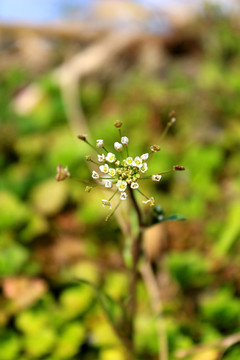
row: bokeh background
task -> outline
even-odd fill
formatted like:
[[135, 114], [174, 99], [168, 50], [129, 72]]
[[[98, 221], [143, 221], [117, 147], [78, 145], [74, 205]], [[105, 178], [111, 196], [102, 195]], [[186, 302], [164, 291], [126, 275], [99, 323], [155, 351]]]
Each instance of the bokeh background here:
[[[71, 174], [90, 181], [91, 173], [84, 159], [89, 150], [77, 139], [76, 134], [87, 132], [93, 139], [104, 138], [110, 148], [117, 137], [114, 121], [121, 120], [124, 124], [124, 132], [130, 139], [131, 151], [136, 155], [146, 152], [150, 145], [158, 143], [171, 111], [175, 109], [177, 122], [161, 144], [161, 150], [151, 163], [151, 173], [169, 169], [176, 164], [185, 165], [186, 171], [165, 176], [157, 185], [150, 182], [144, 183], [144, 191], [155, 198], [167, 214], [178, 213], [188, 218], [183, 222], [168, 222], [153, 227], [146, 235], [144, 247], [156, 270], [161, 291], [171, 359], [214, 360], [240, 360], [240, 261], [239, 245], [240, 225], [240, 187], [239, 164], [240, 136], [240, 14], [238, 1], [218, 1], [206, 3], [199, 1], [126, 1], [1, 0], [0, 7], [0, 295], [0, 360], [96, 360], [123, 360], [124, 354], [103, 313], [92, 288], [74, 280], [80, 278], [88, 280], [120, 302], [126, 300], [128, 276], [123, 258], [123, 237], [115, 219], [105, 224], [107, 212], [101, 205], [103, 194], [99, 188], [87, 193], [81, 183], [73, 180], [60, 183], [55, 182], [56, 166], [60, 163], [69, 167]], [[136, 342], [140, 359], [156, 359], [158, 350], [154, 320], [144, 284], [139, 280]]]

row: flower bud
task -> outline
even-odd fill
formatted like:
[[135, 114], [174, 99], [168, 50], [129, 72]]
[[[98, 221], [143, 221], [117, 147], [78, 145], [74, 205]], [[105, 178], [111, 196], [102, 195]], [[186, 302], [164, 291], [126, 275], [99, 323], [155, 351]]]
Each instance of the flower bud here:
[[115, 142], [114, 145], [115, 150], [120, 151], [122, 151], [123, 147], [123, 145], [121, 143], [117, 142]]
[[121, 138], [121, 143], [126, 146], [128, 145], [129, 141], [128, 137], [124, 136]]
[[152, 152], [156, 152], [160, 151], [160, 146], [155, 144], [156, 145], [151, 146], [150, 149]]
[[64, 168], [60, 163], [57, 167], [57, 171], [56, 180], [58, 181], [62, 181], [71, 176], [70, 175], [70, 174], [67, 167]]
[[175, 165], [173, 168], [174, 171], [184, 171], [185, 169], [185, 167], [179, 165]]
[[91, 155], [86, 155], [85, 157], [86, 161], [91, 161]]
[[111, 205], [110, 201], [103, 199], [102, 202], [103, 207], [108, 206], [111, 208]]
[[87, 135], [85, 134], [81, 134], [77, 136], [77, 138], [83, 141], [86, 141]]
[[104, 147], [104, 141], [102, 139], [98, 139], [97, 141], [96, 139], [96, 146], [97, 148], [101, 148]]
[[90, 192], [91, 191], [93, 187], [89, 186], [86, 186], [85, 191], [86, 192]]
[[116, 128], [120, 128], [122, 126], [122, 122], [120, 121], [116, 121], [114, 125]]

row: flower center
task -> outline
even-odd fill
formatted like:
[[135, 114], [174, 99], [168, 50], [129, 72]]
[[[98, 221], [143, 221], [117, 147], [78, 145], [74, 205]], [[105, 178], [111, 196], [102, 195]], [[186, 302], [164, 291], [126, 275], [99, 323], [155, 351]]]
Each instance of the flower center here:
[[124, 180], [129, 184], [136, 181], [140, 176], [140, 172], [138, 167], [137, 166], [133, 166], [127, 165], [125, 161], [121, 161], [123, 162], [116, 168], [116, 172], [119, 180]]

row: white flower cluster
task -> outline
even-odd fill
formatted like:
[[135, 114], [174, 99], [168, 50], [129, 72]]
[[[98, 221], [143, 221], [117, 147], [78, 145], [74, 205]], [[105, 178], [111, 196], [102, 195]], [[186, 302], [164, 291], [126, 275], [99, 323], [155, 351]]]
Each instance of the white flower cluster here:
[[[96, 148], [103, 148], [106, 152], [106, 154], [102, 153], [97, 155], [99, 171], [92, 171], [92, 178], [95, 179], [101, 180], [106, 188], [111, 188], [116, 187], [115, 193], [119, 192], [120, 196], [120, 200], [126, 200], [128, 196], [127, 191], [128, 188], [135, 190], [139, 188], [138, 180], [144, 177], [141, 176], [148, 170], [147, 160], [149, 159], [149, 153], [145, 153], [140, 156], [132, 157], [128, 155], [127, 147], [129, 143], [128, 137], [125, 136], [121, 137], [121, 142], [114, 142], [114, 148], [117, 152], [123, 152], [125, 147], [127, 156], [124, 159], [123, 153], [120, 156], [106, 150], [102, 139], [98, 139], [96, 143]], [[161, 175], [156, 174], [151, 176], [145, 177], [143, 178], [149, 178], [155, 181], [160, 181]], [[111, 196], [110, 200], [102, 199], [102, 205], [111, 207]], [[146, 196], [147, 200], [142, 203], [153, 205], [155, 200], [152, 198], [148, 199]]]
[[[107, 150], [102, 139], [98, 139], [95, 146], [89, 142], [86, 134], [81, 134], [77, 136], [79, 140], [81, 140], [87, 144], [97, 152], [97, 161], [92, 160], [91, 155], [86, 155], [86, 160], [91, 162], [97, 165], [98, 169], [92, 171], [92, 178], [96, 180], [107, 189], [113, 189], [113, 192], [111, 196], [108, 200], [104, 199], [102, 201], [102, 205], [111, 208], [111, 201], [115, 195], [119, 194], [119, 201], [113, 210], [111, 214], [107, 216], [106, 221], [112, 216], [122, 201], [127, 199], [129, 193], [134, 203], [135, 201], [133, 191], [137, 191], [146, 199], [141, 202], [154, 206], [154, 197], [147, 197], [139, 188], [139, 180], [150, 179], [158, 183], [161, 179], [162, 175], [174, 171], [181, 171], [186, 169], [180, 165], [174, 165], [173, 168], [154, 175], [145, 175], [148, 169], [147, 160], [148, 162], [149, 157], [160, 150], [160, 146], [155, 144], [155, 145], [150, 146], [150, 151], [139, 156], [131, 157], [129, 154], [128, 148], [129, 140], [127, 136], [122, 136], [121, 130], [122, 122], [117, 120], [114, 125], [118, 129], [119, 133], [120, 141], [114, 142], [113, 147], [116, 151], [116, 154]], [[72, 176], [70, 174], [67, 167], [64, 168], [62, 165], [58, 165], [56, 177], [57, 181], [62, 181]], [[163, 133], [165, 136], [169, 128], [176, 119], [172, 117]], [[96, 186], [86, 186], [84, 191], [89, 192]]]

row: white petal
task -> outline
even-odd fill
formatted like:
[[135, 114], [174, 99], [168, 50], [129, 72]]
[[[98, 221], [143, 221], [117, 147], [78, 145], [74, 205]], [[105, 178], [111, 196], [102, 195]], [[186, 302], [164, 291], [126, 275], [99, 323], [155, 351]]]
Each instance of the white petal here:
[[121, 138], [121, 143], [124, 145], [128, 145], [129, 141], [129, 139], [125, 136]]
[[95, 171], [92, 171], [92, 178], [97, 179], [99, 178], [99, 174]]
[[98, 139], [97, 141], [96, 139], [96, 147], [99, 148], [104, 147], [104, 141], [102, 139]]
[[121, 201], [122, 200], [126, 200], [127, 198], [127, 193], [126, 192], [122, 192], [120, 196]]
[[106, 157], [106, 160], [111, 163], [114, 162], [116, 158], [115, 154], [114, 154], [110, 152], [109, 152]]
[[132, 189], [137, 189], [139, 186], [139, 184], [135, 182], [132, 182], [130, 186]]
[[146, 154], [142, 154], [141, 157], [142, 160], [145, 161], [148, 159], [149, 155], [148, 153], [144, 153]]
[[120, 151], [123, 149], [123, 145], [121, 143], [117, 142], [115, 142], [114, 145], [115, 150]]
[[99, 166], [100, 171], [104, 173], [108, 173], [109, 169], [109, 168], [108, 164], [104, 164], [104, 165]]
[[152, 175], [152, 180], [154, 181], [158, 181], [156, 182], [160, 181], [160, 180], [162, 176], [160, 175]]
[[112, 186], [112, 182], [110, 180], [106, 180], [105, 183], [105, 187], [107, 188], [111, 188]]

